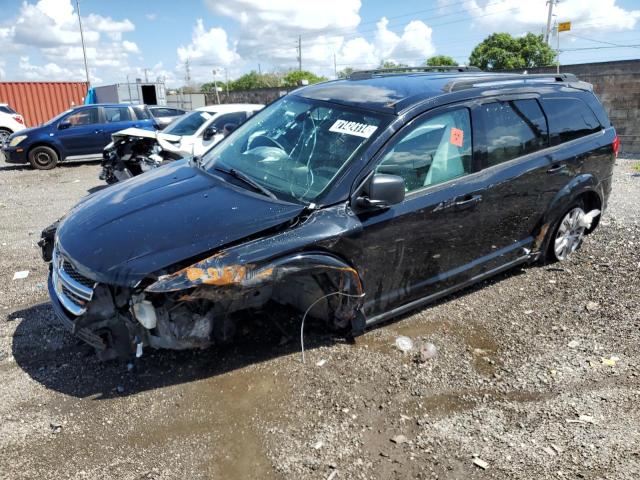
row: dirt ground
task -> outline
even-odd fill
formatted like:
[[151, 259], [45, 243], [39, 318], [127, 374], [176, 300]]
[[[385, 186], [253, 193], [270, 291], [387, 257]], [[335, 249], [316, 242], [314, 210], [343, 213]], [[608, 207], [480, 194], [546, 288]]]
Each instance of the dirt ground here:
[[[575, 478], [598, 479], [640, 479], [640, 226], [640, 177], [629, 160], [618, 160], [611, 203], [598, 230], [587, 239], [582, 249], [566, 263], [517, 269], [371, 331], [350, 345], [344, 339], [308, 332], [306, 363], [302, 364], [296, 330], [289, 337], [253, 335], [223, 349], [189, 352], [148, 352], [134, 365], [98, 362], [90, 351], [64, 331], [49, 306], [45, 285], [47, 269], [36, 245], [41, 229], [62, 215], [82, 196], [100, 187], [97, 164], [67, 165], [46, 173], [0, 164], [0, 478], [168, 479], [172, 478], [251, 479], [506, 479]], [[437, 349], [436, 356], [423, 362], [393, 346], [399, 334], [418, 342], [431, 342]], [[14, 272], [28, 270], [28, 278], [13, 280]]]

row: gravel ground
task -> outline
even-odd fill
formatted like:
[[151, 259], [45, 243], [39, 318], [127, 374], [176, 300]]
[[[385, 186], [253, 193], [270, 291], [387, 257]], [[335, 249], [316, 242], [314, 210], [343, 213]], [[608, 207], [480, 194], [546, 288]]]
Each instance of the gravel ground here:
[[[45, 289], [46, 269], [36, 245], [40, 230], [65, 212], [82, 196], [100, 186], [97, 164], [62, 166], [48, 173], [0, 165], [0, 478], [84, 478], [161, 479], [178, 478], [343, 479], [347, 478], [536, 479], [545, 478], [640, 479], [640, 307], [639, 218], [640, 178], [631, 161], [618, 160], [610, 206], [600, 226], [574, 257], [560, 265], [519, 268], [368, 333], [351, 345], [338, 338], [308, 333], [306, 365], [301, 364], [297, 341], [279, 342], [279, 335], [252, 335], [224, 349], [190, 352], [148, 352], [133, 368], [117, 363], [98, 363], [89, 350], [68, 335], [53, 317]], [[399, 335], [434, 344], [438, 355], [421, 363], [417, 354], [400, 352], [393, 344]], [[27, 279], [13, 280], [14, 271], [29, 270]]]

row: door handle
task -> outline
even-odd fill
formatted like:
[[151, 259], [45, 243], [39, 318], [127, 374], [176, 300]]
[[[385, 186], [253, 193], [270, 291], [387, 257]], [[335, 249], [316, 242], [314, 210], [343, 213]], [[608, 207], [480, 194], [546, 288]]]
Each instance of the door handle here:
[[566, 164], [555, 164], [547, 170], [548, 175], [549, 174], [553, 174], [558, 172], [562, 170], [566, 167]]
[[457, 209], [471, 208], [476, 205], [482, 201], [482, 195], [477, 194], [473, 195], [469, 194], [463, 196], [457, 197], [454, 204]]

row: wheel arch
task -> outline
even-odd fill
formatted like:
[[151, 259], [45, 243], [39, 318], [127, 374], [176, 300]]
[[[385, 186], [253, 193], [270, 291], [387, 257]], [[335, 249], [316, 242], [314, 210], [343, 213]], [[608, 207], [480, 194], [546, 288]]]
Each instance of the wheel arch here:
[[37, 141], [28, 147], [26, 154], [28, 159], [30, 154], [32, 150], [38, 147], [46, 147], [51, 148], [55, 152], [58, 157], [58, 161], [60, 162], [64, 160], [64, 158], [59, 147], [52, 143], [44, 141]]

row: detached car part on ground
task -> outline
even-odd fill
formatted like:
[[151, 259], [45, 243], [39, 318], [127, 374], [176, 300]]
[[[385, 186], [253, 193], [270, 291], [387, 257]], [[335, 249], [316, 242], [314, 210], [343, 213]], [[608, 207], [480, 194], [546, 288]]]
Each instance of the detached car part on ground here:
[[249, 311], [288, 305], [331, 327], [356, 336], [367, 326], [398, 315], [519, 264], [545, 259], [562, 260], [579, 247], [584, 235], [595, 229], [608, 197], [618, 141], [615, 132], [590, 87], [567, 74], [558, 76], [502, 75], [467, 71], [451, 73], [395, 75], [373, 72], [355, 75], [350, 79], [309, 86], [281, 98], [246, 122], [201, 159], [180, 160], [87, 197], [59, 222], [44, 230], [40, 243], [45, 261], [51, 261], [49, 290], [54, 310], [70, 330], [95, 348], [103, 359], [141, 354], [145, 346], [178, 349], [205, 347], [227, 340]]
[[132, 128], [115, 133], [112, 137], [112, 142], [105, 147], [103, 154], [102, 171], [98, 177], [110, 184], [138, 175], [173, 160], [194, 155], [200, 156], [220, 141], [257, 110], [261, 109], [263, 105], [251, 104], [226, 104], [206, 107], [190, 112], [179, 118], [162, 132], [148, 132], [144, 130]]

